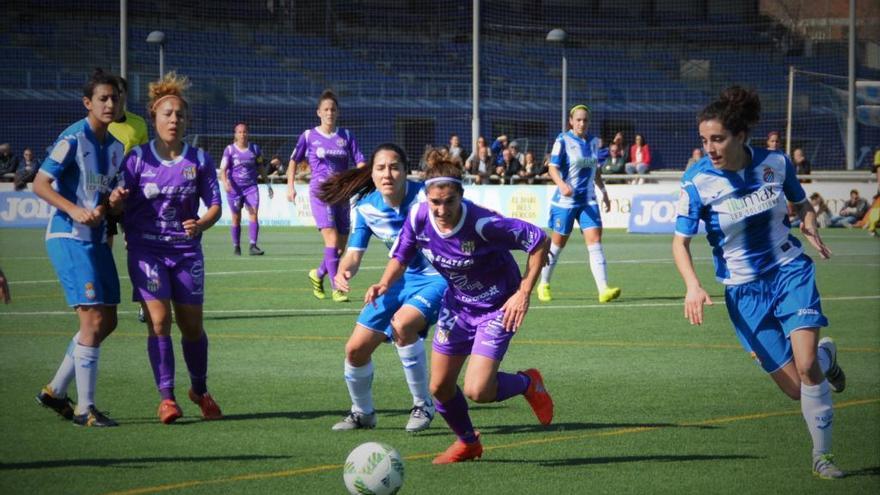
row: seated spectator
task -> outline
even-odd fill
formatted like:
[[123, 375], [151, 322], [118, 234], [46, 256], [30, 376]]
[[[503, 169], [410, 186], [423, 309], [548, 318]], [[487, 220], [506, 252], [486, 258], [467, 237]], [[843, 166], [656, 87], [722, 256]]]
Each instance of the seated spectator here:
[[474, 182], [477, 184], [485, 184], [489, 182], [489, 178], [493, 171], [494, 164], [491, 158], [488, 147], [484, 146], [478, 149], [478, 157], [474, 160], [468, 161], [469, 167], [466, 163], [466, 171], [473, 176]]
[[[636, 174], [640, 175], [645, 175], [649, 173], [651, 159], [649, 147], [641, 134], [636, 134], [635, 139], [635, 143], [630, 147], [629, 160], [625, 167], [626, 173], [631, 175]], [[643, 178], [639, 178], [638, 184], [644, 182]]]
[[701, 160], [703, 156], [702, 148], [694, 148], [692, 151], [692, 157], [687, 161], [686, 169], [688, 169], [694, 164]]
[[815, 192], [810, 195], [809, 200], [816, 214], [816, 219], [818, 227], [823, 228], [829, 227], [831, 222], [831, 213], [823, 197], [817, 192]]
[[534, 184], [536, 179], [542, 172], [542, 167], [536, 160], [533, 152], [529, 151], [524, 154], [523, 173], [523, 177], [528, 184]]
[[12, 153], [11, 147], [9, 143], [0, 144], [0, 181], [5, 182], [13, 182], [19, 163], [19, 158]]
[[860, 197], [859, 193], [856, 189], [850, 190], [850, 199], [844, 205], [839, 214], [831, 218], [831, 222], [830, 226], [835, 227], [843, 227], [850, 228], [866, 214], [869, 208], [868, 202], [864, 198]]
[[15, 190], [22, 190], [26, 188], [28, 183], [32, 183], [39, 169], [40, 165], [31, 148], [26, 148], [23, 152], [23, 156], [16, 171], [14, 180], [15, 184]]
[[521, 165], [525, 160], [524, 153], [521, 152], [520, 147], [518, 141], [514, 140], [510, 142], [508, 147], [511, 151], [512, 157], [518, 161]]
[[[795, 148], [792, 152], [792, 162], [796, 169], [796, 173], [798, 176], [805, 175], [810, 175], [811, 171], [811, 165], [804, 152], [802, 148]], [[807, 183], [812, 182], [805, 179], [801, 179], [800, 182]]]
[[624, 174], [626, 165], [621, 148], [616, 142], [612, 141], [609, 147], [609, 155], [602, 167], [602, 174]]
[[781, 151], [780, 135], [779, 132], [774, 130], [768, 133], [766, 141], [766, 149], [772, 151]]
[[627, 157], [628, 159], [628, 149], [625, 144], [623, 132], [618, 131], [614, 136], [611, 142], [613, 144], [617, 144], [621, 155], [624, 160], [624, 163], [628, 162]]
[[477, 139], [476, 147], [471, 153], [465, 161], [465, 165], [469, 161], [474, 161], [478, 160], [478, 151], [482, 148], [486, 148], [488, 152], [488, 155], [491, 159], [491, 151], [488, 147], [485, 139], [483, 136], [479, 136]]
[[464, 160], [464, 151], [460, 144], [460, 140], [458, 135], [452, 134], [449, 140], [449, 144], [448, 148], [450, 157], [454, 159], [457, 158], [462, 161]]

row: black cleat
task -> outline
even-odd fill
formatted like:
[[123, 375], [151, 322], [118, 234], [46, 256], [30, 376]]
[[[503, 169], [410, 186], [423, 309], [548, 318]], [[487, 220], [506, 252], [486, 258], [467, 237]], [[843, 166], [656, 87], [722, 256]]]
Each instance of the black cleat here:
[[91, 427], [113, 427], [118, 426], [117, 422], [108, 417], [103, 413], [97, 410], [94, 405], [90, 405], [87, 413], [79, 415], [74, 415], [72, 419], [73, 423], [78, 426]]
[[47, 385], [41, 391], [35, 398], [36, 402], [40, 405], [54, 411], [65, 419], [70, 420], [74, 417], [74, 413], [72, 406], [71, 407], [72, 402], [69, 397], [60, 398], [56, 398]]
[[236, 245], [235, 247], [234, 245], [234, 250], [233, 254], [236, 256], [241, 256], [241, 250], [240, 246]]
[[259, 256], [264, 255], [264, 251], [259, 248], [258, 248], [256, 244], [251, 244], [249, 248], [249, 255], [254, 256]]

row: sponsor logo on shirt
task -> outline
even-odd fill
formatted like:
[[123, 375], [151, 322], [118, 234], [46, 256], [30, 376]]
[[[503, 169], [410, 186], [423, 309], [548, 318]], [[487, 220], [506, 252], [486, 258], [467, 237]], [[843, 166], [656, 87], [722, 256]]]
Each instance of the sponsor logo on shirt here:
[[818, 310], [811, 308], [802, 308], [797, 311], [798, 316], [817, 316], [820, 314]]
[[152, 178], [152, 177], [156, 177], [156, 173], [152, 170], [147, 170], [141, 174], [141, 177]]
[[732, 221], [737, 221], [769, 210], [776, 206], [779, 199], [778, 194], [775, 193], [771, 187], [764, 187], [758, 190], [740, 198], [729, 198], [724, 203]]
[[159, 195], [160, 191], [158, 185], [155, 183], [148, 183], [143, 185], [143, 192], [144, 196], [148, 199], [154, 199]]

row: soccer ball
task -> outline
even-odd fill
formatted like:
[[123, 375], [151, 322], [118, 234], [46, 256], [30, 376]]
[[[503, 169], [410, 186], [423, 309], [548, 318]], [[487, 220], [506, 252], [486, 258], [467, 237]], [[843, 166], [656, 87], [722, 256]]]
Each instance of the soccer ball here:
[[398, 493], [404, 481], [404, 466], [399, 452], [389, 445], [376, 442], [367, 442], [356, 447], [348, 456], [344, 465], [343, 476], [346, 487], [352, 495], [392, 495]]

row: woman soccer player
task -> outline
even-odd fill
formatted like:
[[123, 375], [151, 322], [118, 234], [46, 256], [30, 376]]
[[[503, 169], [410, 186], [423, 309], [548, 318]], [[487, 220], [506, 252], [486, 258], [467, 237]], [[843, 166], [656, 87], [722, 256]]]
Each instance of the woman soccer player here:
[[[520, 327], [528, 310], [530, 295], [547, 256], [548, 240], [542, 229], [518, 219], [507, 218], [462, 198], [461, 167], [435, 153], [429, 156], [425, 183], [427, 200], [413, 207], [392, 251], [392, 256], [379, 283], [369, 287], [365, 295], [365, 303], [377, 305], [380, 297], [388, 293], [418, 253], [422, 254], [448, 282], [434, 336], [430, 385], [436, 407], [458, 438], [444, 453], [434, 459], [434, 464], [445, 464], [479, 458], [483, 451], [479, 434], [472, 425], [465, 396], [479, 403], [500, 402], [517, 395], [524, 395], [541, 424], [551, 424], [554, 406], [538, 370], [530, 369], [513, 374], [498, 371], [499, 367], [515, 331]], [[513, 249], [528, 251], [526, 274], [522, 276], [511, 253]], [[461, 370], [470, 356], [464, 381], [464, 394], [456, 383]]]
[[602, 221], [596, 197], [594, 184], [600, 188], [605, 212], [610, 211], [610, 201], [603, 182], [599, 162], [607, 156], [606, 150], [600, 148], [600, 139], [587, 133], [591, 110], [585, 105], [575, 105], [569, 112], [569, 122], [570, 130], [558, 136], [552, 150], [549, 165], [549, 175], [558, 188], [551, 201], [549, 227], [553, 230], [548, 265], [542, 269], [538, 293], [539, 300], [543, 302], [551, 301], [550, 279], [563, 249], [566, 245], [576, 219], [581, 229], [588, 251], [590, 268], [598, 290], [598, 299], [602, 304], [620, 297], [620, 288], [608, 286], [605, 256], [601, 242], [602, 232]]
[[[161, 399], [157, 414], [163, 423], [171, 423], [183, 415], [174, 395], [175, 364], [170, 333], [172, 303], [177, 324], [182, 334], [182, 349], [191, 380], [189, 398], [200, 407], [203, 418], [209, 420], [222, 418], [221, 411], [207, 390], [208, 339], [203, 327], [204, 261], [201, 245], [201, 233], [211, 227], [221, 216], [220, 195], [214, 164], [207, 152], [183, 143], [190, 112], [184, 93], [189, 81], [171, 72], [149, 86], [149, 112], [158, 137], [144, 145], [134, 148], [125, 163], [122, 173], [127, 193], [123, 220], [128, 252], [128, 270], [133, 288], [133, 300], [141, 303], [145, 310], [148, 331], [147, 350]], [[200, 199], [208, 209], [202, 217], [197, 216]]]
[[827, 326], [815, 280], [815, 267], [797, 239], [790, 235], [786, 200], [792, 202], [803, 224], [802, 232], [823, 259], [832, 254], [820, 238], [813, 209], [797, 179], [793, 165], [786, 155], [746, 145], [750, 131], [759, 119], [760, 102], [756, 92], [736, 86], [723, 90], [719, 99], [706, 106], [698, 116], [700, 138], [707, 155], [683, 175], [673, 249], [674, 261], [687, 287], [684, 314], [691, 324], [700, 325], [703, 321], [703, 306], [713, 302], [696, 275], [690, 251], [691, 237], [697, 234], [700, 220], [705, 223], [709, 243], [713, 248], [717, 279], [725, 285], [726, 307], [739, 339], [784, 393], [794, 400], [800, 400], [802, 412], [813, 441], [813, 473], [824, 479], [841, 478], [845, 474], [836, 467], [830, 454], [833, 413], [831, 391], [842, 392], [845, 386], [845, 375], [836, 362], [836, 346], [830, 338], [819, 339], [819, 328]]
[[311, 169], [311, 177], [309, 191], [311, 210], [324, 241], [324, 256], [319, 268], [309, 271], [309, 279], [314, 297], [321, 299], [326, 299], [323, 282], [325, 275], [329, 276], [333, 290], [332, 299], [337, 302], [345, 302], [349, 300], [347, 293], [335, 286], [335, 282], [340, 254], [346, 244], [350, 229], [350, 204], [346, 201], [330, 204], [322, 201], [317, 197], [321, 184], [334, 174], [350, 169], [354, 165], [361, 168], [365, 165], [363, 156], [353, 135], [346, 129], [336, 127], [338, 115], [338, 100], [332, 91], [326, 90], [321, 95], [318, 102], [317, 115], [321, 122], [319, 126], [305, 131], [301, 134], [290, 158], [288, 169], [288, 200], [294, 202], [296, 195], [294, 184], [294, 172], [297, 164], [307, 159]]
[[[244, 123], [238, 123], [234, 129], [234, 142], [226, 147], [221, 160], [220, 171], [220, 178], [227, 195], [227, 202], [230, 208], [232, 221], [231, 232], [234, 251], [235, 255], [240, 256], [241, 212], [243, 204], [247, 209], [249, 216], [249, 255], [261, 255], [265, 254], [257, 245], [259, 229], [258, 213], [259, 205], [259, 191], [257, 183], [258, 174], [262, 176], [264, 182], [268, 182], [260, 148], [257, 144], [248, 142], [248, 126]], [[270, 185], [268, 191], [269, 198], [273, 198], [273, 191]]]
[[[351, 412], [332, 428], [339, 431], [373, 427], [377, 424], [372, 397], [373, 366], [371, 356], [381, 343], [394, 340], [414, 402], [405, 431], [418, 432], [429, 427], [435, 413], [435, 408], [428, 389], [427, 363], [423, 341], [420, 337], [436, 322], [441, 300], [447, 286], [446, 282], [423, 256], [417, 254], [408, 265], [404, 274], [387, 292], [376, 300], [376, 305], [365, 305], [346, 345], [344, 375], [352, 402]], [[411, 207], [424, 199], [422, 184], [406, 180], [407, 163], [403, 150], [393, 144], [382, 144], [374, 151], [369, 166], [340, 173], [329, 178], [322, 186], [319, 195], [320, 200], [329, 204], [347, 201], [352, 196], [360, 197], [354, 208], [354, 225], [347, 249], [340, 262], [335, 283], [340, 290], [349, 292], [349, 281], [358, 271], [370, 238], [375, 235], [390, 249], [398, 237]]]
[[[106, 242], [106, 214], [112, 194], [114, 203], [122, 198], [113, 189], [124, 155], [124, 146], [107, 131], [113, 121], [119, 96], [118, 82], [115, 76], [97, 69], [84, 86], [82, 102], [88, 112], [86, 118], [71, 125], [59, 136], [34, 181], [34, 193], [57, 209], [49, 222], [46, 238], [47, 252], [63, 287], [68, 305], [74, 308], [79, 320], [79, 331], [73, 338], [54, 378], [36, 397], [37, 402], [81, 426], [110, 427], [118, 424], [94, 407], [94, 399], [101, 342], [116, 328], [120, 286], [112, 252]], [[76, 378], [77, 398], [76, 410], [71, 409], [67, 393], [68, 384]]]

